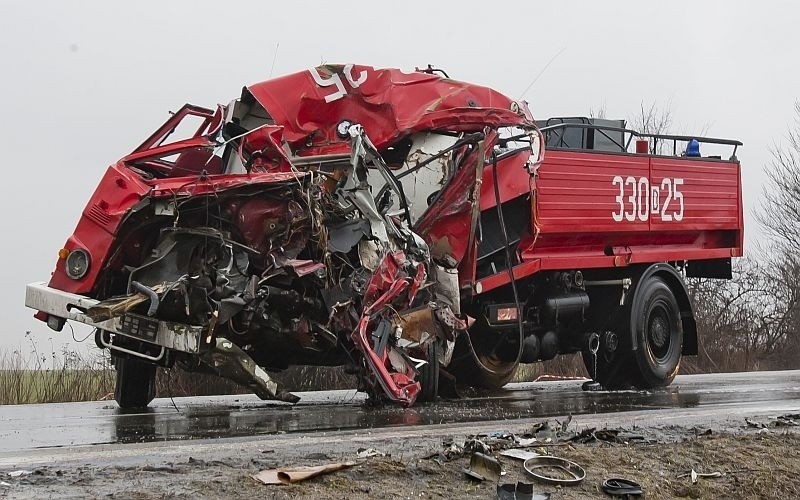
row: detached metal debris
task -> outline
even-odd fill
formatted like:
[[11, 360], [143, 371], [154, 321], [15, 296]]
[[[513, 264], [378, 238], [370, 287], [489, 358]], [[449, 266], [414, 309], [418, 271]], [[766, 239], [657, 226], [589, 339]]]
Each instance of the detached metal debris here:
[[480, 452], [476, 452], [471, 455], [469, 468], [463, 469], [463, 472], [472, 479], [479, 481], [490, 481], [497, 482], [503, 474], [502, 467], [499, 461], [493, 457]]
[[534, 490], [534, 486], [532, 483], [518, 482], [515, 484], [511, 483], [505, 484], [498, 484], [497, 489], [497, 496], [498, 500], [549, 500], [551, 496], [549, 493], [536, 493]]
[[[547, 484], [566, 486], [572, 486], [580, 483], [586, 478], [586, 472], [581, 466], [574, 462], [559, 457], [551, 456], [538, 456], [526, 460], [523, 464], [525, 471], [538, 481]], [[561, 472], [560, 474], [554, 472], [554, 470]]]

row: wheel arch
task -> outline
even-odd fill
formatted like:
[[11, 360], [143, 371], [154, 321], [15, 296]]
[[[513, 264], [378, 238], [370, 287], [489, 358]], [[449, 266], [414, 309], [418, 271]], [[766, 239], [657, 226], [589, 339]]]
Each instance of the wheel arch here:
[[[694, 314], [687, 287], [681, 275], [674, 266], [667, 263], [657, 263], [646, 268], [636, 279], [636, 285], [633, 294], [632, 310], [636, 310], [642, 298], [638, 292], [640, 284], [652, 277], [658, 277], [665, 281], [676, 298], [680, 311], [683, 335], [682, 355], [696, 355], [698, 351], [697, 329]], [[638, 345], [636, 335], [637, 327], [636, 322], [636, 315], [632, 315], [631, 324], [631, 345], [633, 350], [638, 350]]]

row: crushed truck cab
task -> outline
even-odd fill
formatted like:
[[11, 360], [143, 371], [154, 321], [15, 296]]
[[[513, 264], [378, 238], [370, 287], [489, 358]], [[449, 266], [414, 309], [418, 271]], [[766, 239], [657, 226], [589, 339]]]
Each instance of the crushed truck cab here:
[[[117, 373], [116, 399], [122, 407], [145, 407], [154, 397], [155, 366], [176, 366], [191, 372], [208, 372], [232, 379], [265, 399], [297, 400], [277, 386], [267, 373], [294, 365], [345, 366], [358, 374], [360, 388], [374, 397], [406, 405], [433, 399], [452, 383], [499, 387], [509, 380], [520, 363], [533, 363], [566, 353], [582, 352], [591, 376], [608, 388], [664, 386], [673, 380], [683, 354], [696, 354], [697, 332], [683, 279], [687, 276], [730, 277], [730, 258], [742, 255], [743, 229], [740, 166], [735, 156], [738, 141], [686, 136], [649, 135], [626, 129], [624, 123], [571, 117], [536, 122], [526, 105], [489, 88], [453, 80], [432, 69], [411, 72], [351, 65], [326, 65], [245, 87], [236, 101], [210, 109], [185, 104], [130, 154], [108, 168], [62, 250], [49, 283], [34, 283], [27, 287], [26, 304], [55, 331], [71, 320], [94, 326], [96, 345], [110, 351]], [[731, 148], [730, 158], [704, 157], [699, 153], [708, 145]]]

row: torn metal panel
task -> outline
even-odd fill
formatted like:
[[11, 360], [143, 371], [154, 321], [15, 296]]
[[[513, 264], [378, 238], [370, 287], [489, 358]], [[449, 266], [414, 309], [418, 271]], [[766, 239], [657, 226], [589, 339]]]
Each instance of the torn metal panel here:
[[[391, 167], [393, 173], [401, 182], [409, 207], [412, 223], [417, 221], [426, 210], [433, 199], [442, 188], [454, 171], [453, 157], [454, 151], [446, 151], [457, 142], [461, 137], [435, 133], [417, 133], [408, 137], [409, 151], [405, 160], [399, 167]], [[376, 193], [380, 192], [386, 184], [382, 174], [373, 168], [369, 173], [369, 181]]]
[[[249, 86], [246, 90], [270, 112], [275, 124], [284, 126], [284, 139], [290, 144], [301, 144], [310, 141], [331, 144], [340, 139], [334, 126], [344, 119], [364, 125], [378, 149], [389, 146], [399, 138], [418, 132], [439, 130], [458, 131], [473, 131], [504, 124], [533, 123], [519, 112], [519, 104], [513, 109], [511, 99], [491, 89], [421, 72], [405, 72], [395, 69], [380, 69], [355, 64], [350, 70], [343, 65], [327, 64], [312, 69]], [[350, 85], [348, 77], [351, 73], [360, 76], [353, 80], [362, 82], [357, 86]], [[334, 123], [333, 127], [320, 129], [322, 124]], [[379, 104], [381, 111], [375, 112], [375, 104]]]
[[217, 337], [213, 348], [202, 355], [201, 360], [209, 368], [220, 376], [233, 380], [240, 384], [251, 388], [256, 395], [263, 399], [276, 399], [293, 403], [299, 401], [299, 397], [287, 392], [279, 391], [277, 385], [262, 368], [255, 363], [249, 356], [231, 341], [221, 337]]

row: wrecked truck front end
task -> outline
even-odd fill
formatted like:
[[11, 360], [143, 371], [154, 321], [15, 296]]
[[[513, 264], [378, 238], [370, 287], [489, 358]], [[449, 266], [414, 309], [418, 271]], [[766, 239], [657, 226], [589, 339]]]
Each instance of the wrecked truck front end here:
[[[50, 283], [29, 284], [26, 302], [49, 327], [60, 330], [68, 319], [95, 326], [97, 345], [111, 351], [118, 374], [117, 399], [122, 406], [146, 406], [153, 392], [124, 388], [152, 385], [152, 365], [177, 366], [189, 371], [216, 373], [251, 388], [260, 398], [294, 401], [295, 397], [279, 389], [266, 372], [294, 365], [349, 365], [359, 376], [361, 387], [373, 396], [406, 405], [437, 396], [439, 372], [450, 364], [456, 339], [466, 331], [471, 320], [460, 309], [460, 298], [474, 283], [476, 238], [483, 167], [497, 151], [501, 128], [512, 128], [524, 136], [535, 160], [537, 131], [526, 108], [491, 90], [426, 73], [329, 65], [244, 88], [240, 99], [214, 110], [185, 105], [139, 147], [108, 170], [62, 251]], [[187, 137], [174, 139], [175, 132], [193, 119]]]

